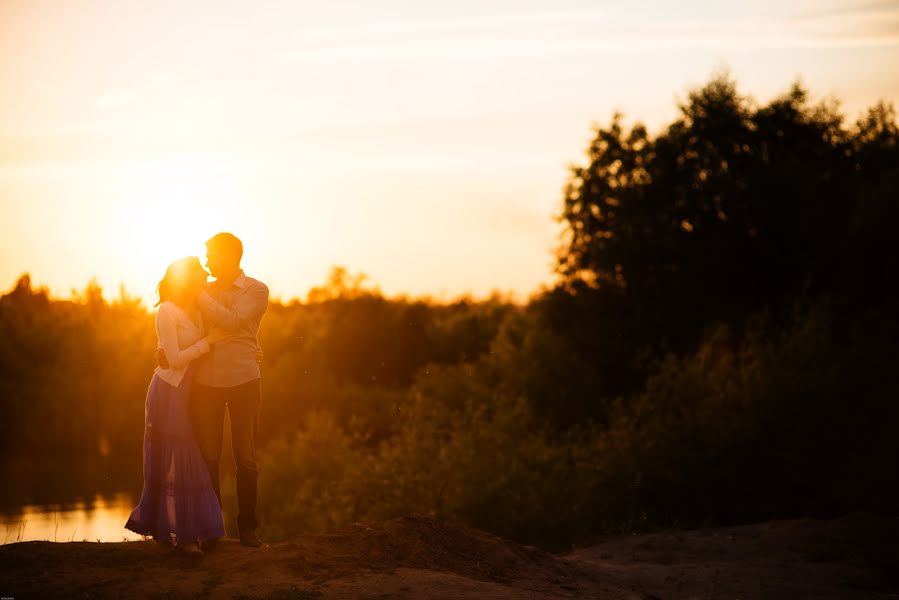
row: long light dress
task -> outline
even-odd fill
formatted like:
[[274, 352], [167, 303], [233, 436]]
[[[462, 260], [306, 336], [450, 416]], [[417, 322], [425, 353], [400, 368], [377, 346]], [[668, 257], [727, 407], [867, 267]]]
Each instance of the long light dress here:
[[139, 503], [124, 526], [131, 531], [176, 545], [223, 537], [225, 533], [220, 503], [213, 489], [210, 476], [192, 431], [187, 404], [189, 400], [194, 368], [191, 362], [211, 350], [204, 338], [202, 323], [195, 323], [184, 310], [171, 301], [160, 304], [156, 317], [156, 328], [160, 344], [165, 351], [170, 369], [157, 368], [150, 383], [145, 402], [145, 423], [143, 449], [143, 489]]

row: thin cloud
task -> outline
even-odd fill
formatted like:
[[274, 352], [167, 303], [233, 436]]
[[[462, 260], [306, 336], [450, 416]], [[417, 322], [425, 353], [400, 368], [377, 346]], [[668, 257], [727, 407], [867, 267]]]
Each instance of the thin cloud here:
[[843, 7], [792, 17], [761, 15], [746, 15], [727, 18], [685, 18], [677, 16], [650, 22], [628, 14], [614, 15], [604, 11], [544, 12], [505, 15], [469, 16], [444, 20], [423, 20], [373, 23], [304, 30], [300, 38], [303, 48], [287, 54], [290, 60], [301, 62], [313, 60], [371, 60], [465, 58], [519, 58], [625, 53], [639, 53], [688, 49], [856, 48], [899, 46], [899, 6], [894, 2], [877, 2], [855, 7]]
[[866, 16], [882, 16], [886, 14], [890, 14], [894, 16], [899, 10], [899, 4], [894, 0], [885, 0], [859, 4], [850, 4], [800, 13], [794, 16], [793, 19], [798, 20], [812, 20], [820, 18], [835, 17]]
[[191, 110], [210, 111], [220, 110], [225, 105], [220, 97], [202, 97], [194, 95], [184, 99], [183, 104], [184, 108]]
[[121, 90], [114, 90], [103, 94], [97, 98], [96, 104], [98, 108], [106, 110], [114, 109], [123, 107], [133, 103], [138, 98], [134, 91], [127, 89]]
[[601, 36], [597, 39], [549, 40], [530, 41], [498, 37], [461, 40], [394, 42], [387, 44], [357, 44], [308, 49], [291, 54], [291, 60], [296, 62], [345, 59], [358, 60], [468, 58], [534, 58], [605, 54], [638, 53], [691, 49], [743, 49], [812, 48], [858, 48], [899, 46], [899, 26], [878, 34], [829, 32], [809, 33], [774, 32], [770, 33], [717, 31], [705, 35], [661, 33]]
[[411, 33], [416, 34], [427, 33], [494, 29], [527, 24], [546, 25], [609, 21], [612, 14], [608, 11], [538, 11], [540, 12], [496, 15], [474, 15], [436, 20], [413, 20], [389, 22], [376, 22], [328, 27], [305, 28], [301, 31], [301, 35], [313, 38], [332, 38], [336, 39], [364, 35], [394, 34]]

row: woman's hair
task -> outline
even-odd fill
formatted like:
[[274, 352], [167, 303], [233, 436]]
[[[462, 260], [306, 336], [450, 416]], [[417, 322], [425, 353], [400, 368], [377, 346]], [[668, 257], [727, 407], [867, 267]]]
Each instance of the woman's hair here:
[[179, 295], [191, 280], [194, 275], [202, 271], [204, 277], [206, 273], [201, 264], [198, 257], [194, 256], [189, 256], [174, 261], [168, 267], [164, 276], [157, 286], [158, 301], [156, 306]]

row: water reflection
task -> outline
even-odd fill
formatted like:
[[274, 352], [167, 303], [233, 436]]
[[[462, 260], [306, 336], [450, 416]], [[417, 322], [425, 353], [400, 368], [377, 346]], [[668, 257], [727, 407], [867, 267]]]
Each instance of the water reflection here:
[[[124, 525], [139, 500], [143, 484], [141, 449], [137, 447], [126, 455], [86, 459], [68, 457], [0, 456], [0, 481], [6, 484], [0, 499], [0, 544], [40, 540], [63, 542], [86, 540], [108, 542], [142, 539], [139, 535], [125, 529]], [[223, 460], [228, 463], [223, 469], [223, 476], [231, 476], [231, 483], [222, 487], [233, 490], [233, 467], [229, 444], [225, 444]], [[228, 510], [234, 499], [224, 488], [226, 505], [226, 523], [234, 521], [235, 513]]]
[[78, 501], [64, 504], [24, 505], [17, 511], [0, 515], [0, 534], [3, 544], [25, 541], [43, 540], [60, 542], [83, 541], [120, 542], [126, 540], [140, 540], [141, 536], [125, 529], [124, 525], [136, 503], [131, 493], [121, 492], [111, 495], [97, 495], [87, 501]]

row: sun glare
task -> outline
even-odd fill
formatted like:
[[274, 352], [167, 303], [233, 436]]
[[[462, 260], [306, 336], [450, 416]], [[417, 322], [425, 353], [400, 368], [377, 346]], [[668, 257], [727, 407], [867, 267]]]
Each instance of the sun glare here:
[[198, 256], [205, 265], [205, 240], [218, 231], [238, 229], [246, 233], [248, 224], [239, 211], [240, 192], [222, 169], [211, 161], [199, 158], [181, 158], [181, 159], [132, 165], [122, 170], [121, 183], [113, 221], [116, 231], [114, 243], [131, 276], [130, 280], [141, 282], [133, 292], [143, 297], [146, 302], [152, 298], [155, 285], [171, 261], [184, 256]]

